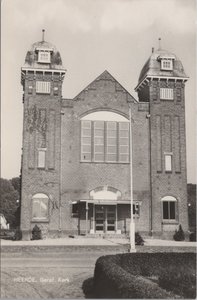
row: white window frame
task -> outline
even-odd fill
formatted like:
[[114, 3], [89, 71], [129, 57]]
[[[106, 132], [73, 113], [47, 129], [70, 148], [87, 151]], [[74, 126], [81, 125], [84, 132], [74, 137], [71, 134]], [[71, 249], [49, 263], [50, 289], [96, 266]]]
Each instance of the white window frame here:
[[37, 162], [38, 160], [37, 166], [38, 168], [42, 168], [42, 169], [46, 167], [46, 148], [41, 148], [39, 149], [38, 150], [38, 158]]
[[174, 100], [174, 90], [171, 88], [160, 88], [160, 99], [163, 100]]
[[164, 70], [173, 70], [173, 63], [172, 59], [162, 59], [161, 62], [161, 69]]
[[41, 63], [50, 63], [51, 61], [51, 56], [50, 51], [39, 50], [38, 55], [38, 62]]
[[36, 93], [39, 94], [50, 94], [51, 92], [51, 82], [43, 81], [36, 81]]
[[165, 170], [165, 172], [172, 172], [172, 153], [165, 153], [164, 156]]

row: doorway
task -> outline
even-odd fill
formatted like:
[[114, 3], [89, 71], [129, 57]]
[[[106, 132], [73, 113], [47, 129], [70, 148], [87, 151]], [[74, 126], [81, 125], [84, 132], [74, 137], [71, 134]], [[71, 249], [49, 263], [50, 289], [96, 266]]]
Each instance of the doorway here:
[[116, 229], [116, 214], [117, 206], [115, 205], [95, 205], [95, 232], [98, 233], [115, 233]]

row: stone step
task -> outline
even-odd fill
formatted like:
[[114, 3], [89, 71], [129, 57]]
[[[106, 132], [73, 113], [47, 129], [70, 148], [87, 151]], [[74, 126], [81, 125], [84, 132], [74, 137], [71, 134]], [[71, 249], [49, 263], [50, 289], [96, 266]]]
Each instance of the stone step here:
[[106, 239], [104, 238], [108, 239], [110, 238], [113, 239], [127, 239], [129, 236], [125, 234], [112, 234], [98, 233], [92, 234], [88, 233], [87, 235], [83, 234], [85, 235], [69, 235], [70, 238], [78, 238], [76, 239], [85, 238], [101, 238]]

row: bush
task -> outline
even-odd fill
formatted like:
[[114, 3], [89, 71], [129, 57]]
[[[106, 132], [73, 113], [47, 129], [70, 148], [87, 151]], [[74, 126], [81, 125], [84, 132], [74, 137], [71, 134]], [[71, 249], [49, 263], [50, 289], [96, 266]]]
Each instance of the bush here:
[[[104, 256], [99, 258], [96, 263], [94, 275], [94, 282], [95, 298], [142, 298], [149, 298], [164, 299], [171, 298], [175, 299], [183, 296], [190, 298], [195, 294], [195, 275], [196, 257], [195, 253], [126, 253], [128, 254], [123, 254]], [[170, 283], [165, 282], [165, 278], [170, 277]], [[187, 270], [186, 274], [183, 270]]]
[[87, 279], [83, 282], [82, 287], [82, 289], [87, 299], [88, 298], [95, 298], [94, 291], [94, 280], [92, 277]]
[[138, 245], [143, 246], [144, 245], [144, 241], [140, 234], [137, 232], [135, 234], [135, 245]]
[[42, 239], [41, 230], [37, 225], [35, 225], [32, 231], [32, 240], [38, 240]]
[[184, 241], [185, 239], [185, 235], [181, 225], [179, 225], [179, 229], [175, 231], [175, 233], [173, 237], [175, 241]]
[[190, 241], [194, 241], [195, 243], [196, 239], [196, 231], [191, 233], [190, 234], [189, 239]]
[[13, 239], [14, 240], [19, 241], [17, 240], [22, 240], [22, 232], [19, 227], [15, 230], [15, 233]]

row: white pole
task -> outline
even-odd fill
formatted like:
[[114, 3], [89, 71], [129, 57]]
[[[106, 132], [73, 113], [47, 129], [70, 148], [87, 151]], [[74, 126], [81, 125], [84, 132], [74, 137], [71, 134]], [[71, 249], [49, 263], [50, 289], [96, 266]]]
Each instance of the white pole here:
[[132, 124], [131, 111], [131, 107], [129, 104], [129, 109], [130, 133], [130, 196], [131, 204], [130, 202], [131, 208], [130, 207], [131, 211], [130, 230], [130, 252], [136, 252], [135, 245], [135, 225], [133, 217], [133, 174], [132, 155]]

